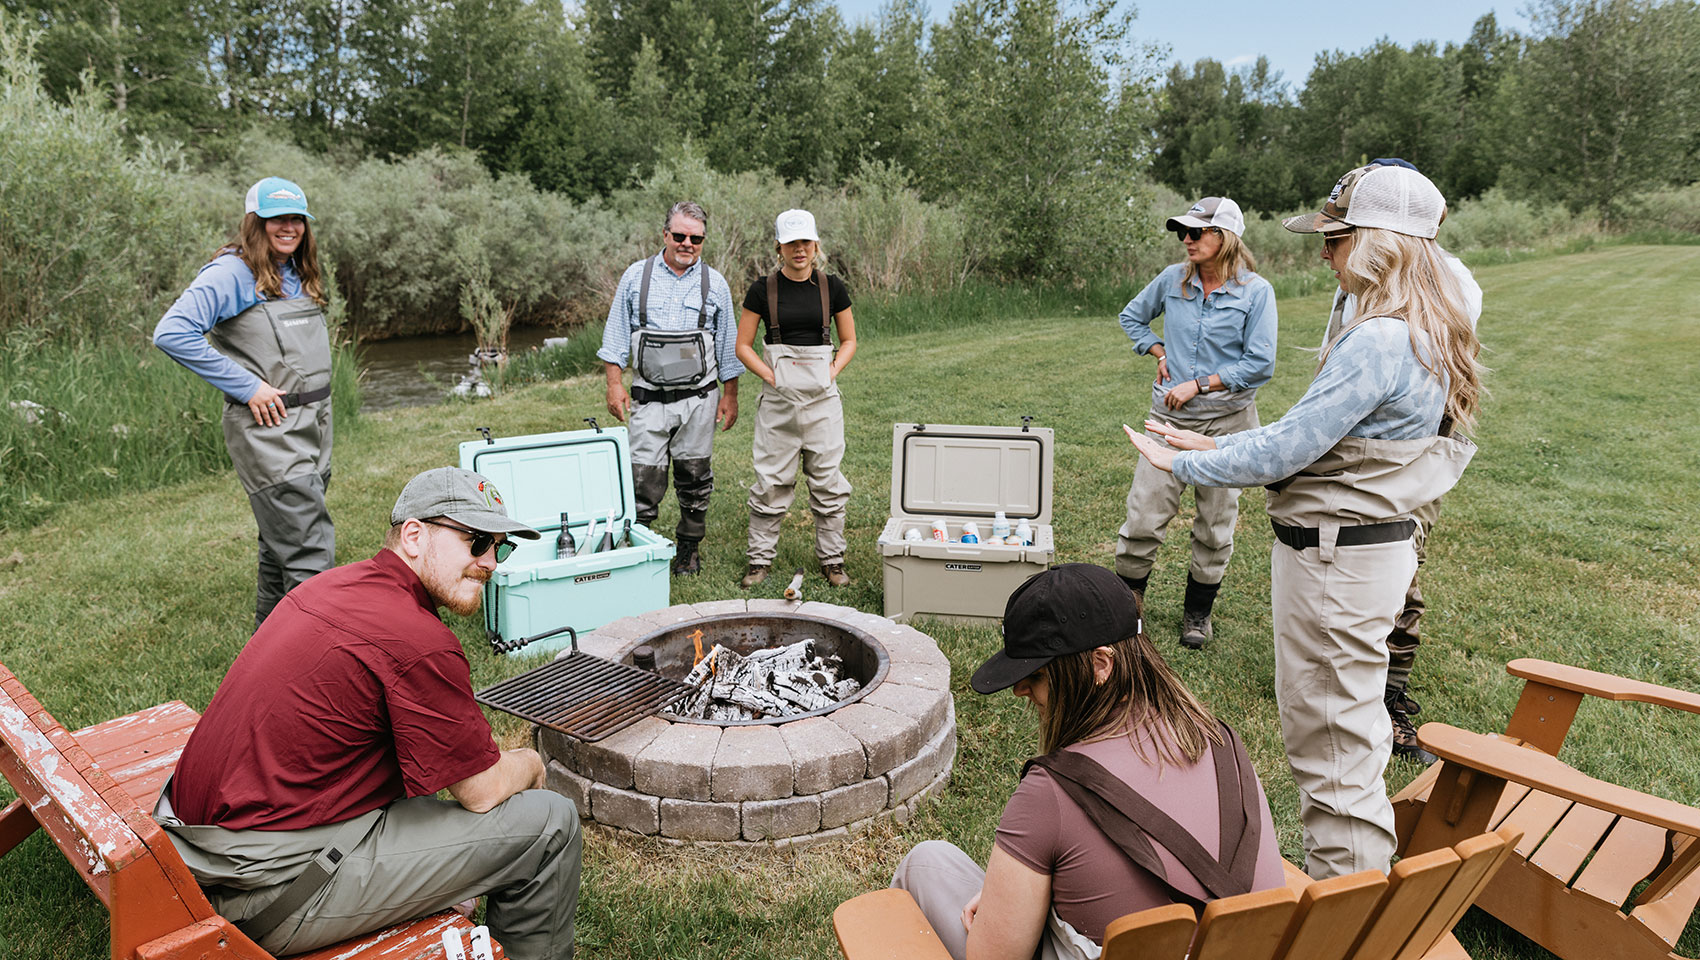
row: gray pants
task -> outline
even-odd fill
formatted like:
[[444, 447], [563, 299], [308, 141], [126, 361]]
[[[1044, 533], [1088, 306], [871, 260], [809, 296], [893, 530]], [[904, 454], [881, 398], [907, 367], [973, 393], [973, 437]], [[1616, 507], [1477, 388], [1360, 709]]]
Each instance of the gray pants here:
[[[573, 956], [574, 924], [580, 877], [582, 838], [575, 806], [559, 793], [528, 789], [481, 815], [433, 797], [405, 798], [386, 807], [369, 834], [341, 862], [325, 887], [271, 931], [261, 931], [256, 942], [276, 956], [303, 952], [435, 912], [472, 897], [488, 894], [486, 919], [495, 938], [514, 960], [569, 960]], [[269, 906], [329, 838], [325, 827], [299, 831], [227, 831], [214, 827], [186, 827], [162, 817], [176, 847], [221, 914], [239, 924]], [[271, 859], [296, 864], [291, 870], [270, 870]], [[269, 882], [251, 889], [234, 889], [232, 882]]]
[[1386, 641], [1417, 565], [1411, 541], [1335, 548], [1327, 561], [1318, 547], [1297, 550], [1277, 541], [1272, 547], [1272, 608], [1275, 639], [1275, 685], [1278, 710], [1288, 761], [1299, 791], [1307, 874], [1318, 880], [1368, 869], [1387, 871], [1396, 843], [1393, 814], [1383, 777], [1392, 748], [1392, 725], [1382, 701], [1388, 664]]
[[[930, 925], [954, 960], [965, 960], [967, 936], [961, 918], [963, 908], [982, 888], [986, 872], [961, 850], [947, 841], [929, 840], [916, 845], [902, 861], [894, 874], [890, 886], [908, 891], [913, 896]], [[1056, 931], [1048, 927], [1040, 938], [1039, 960], [1065, 960], [1080, 954], [1060, 939]]]
[[680, 520], [675, 532], [677, 540], [702, 541], [706, 531], [706, 516], [713, 488], [711, 458], [719, 391], [711, 390], [706, 396], [667, 403], [635, 403], [630, 409], [629, 432], [634, 478], [637, 523], [652, 528], [667, 488], [669, 463], [673, 471], [673, 482], [680, 508]]
[[285, 594], [309, 578], [334, 566], [335, 530], [325, 502], [331, 472], [327, 469], [321, 474], [308, 474], [274, 484], [250, 494], [250, 504], [258, 527], [258, 549], [255, 629], [261, 625]]
[[[1166, 526], [1178, 514], [1180, 497], [1185, 485], [1168, 472], [1151, 466], [1144, 458], [1138, 458], [1134, 478], [1126, 500], [1126, 519], [1118, 534], [1116, 573], [1128, 578], [1148, 577], [1160, 546], [1166, 538]], [[1232, 552], [1240, 488], [1195, 487], [1196, 516], [1192, 527], [1190, 577], [1203, 585], [1221, 583]], [[1175, 416], [1173, 411], [1152, 409], [1150, 417], [1215, 438], [1259, 426], [1257, 407], [1253, 404], [1215, 419], [1195, 420]]]

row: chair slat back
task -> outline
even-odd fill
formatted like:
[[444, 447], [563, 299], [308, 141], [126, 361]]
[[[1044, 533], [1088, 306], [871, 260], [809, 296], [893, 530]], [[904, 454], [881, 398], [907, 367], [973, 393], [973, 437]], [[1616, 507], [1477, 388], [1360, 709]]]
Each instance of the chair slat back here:
[[1299, 898], [1292, 890], [1284, 886], [1216, 900], [1206, 905], [1199, 922], [1199, 932], [1191, 960], [1269, 960], [1281, 942], [1297, 908]]
[[1127, 915], [1111, 922], [1106, 929], [1101, 960], [1183, 960], [1195, 935], [1197, 919], [1192, 908], [1183, 904], [1170, 904]]
[[1452, 879], [1437, 897], [1429, 912], [1396, 956], [1396, 960], [1418, 960], [1452, 929], [1510, 854], [1521, 834], [1515, 827], [1505, 827], [1496, 832], [1466, 839], [1453, 848], [1461, 861]]
[[1358, 873], [1315, 882], [1306, 887], [1300, 897], [1293, 921], [1273, 956], [1280, 960], [1346, 960], [1365, 923], [1372, 915], [1389, 886], [1388, 878], [1377, 871], [1363, 871]]
[[1393, 960], [1430, 910], [1436, 897], [1443, 891], [1458, 869], [1462, 859], [1451, 848], [1443, 848], [1403, 859], [1394, 865], [1388, 876], [1389, 888], [1377, 910], [1375, 917], [1350, 956], [1355, 960]]

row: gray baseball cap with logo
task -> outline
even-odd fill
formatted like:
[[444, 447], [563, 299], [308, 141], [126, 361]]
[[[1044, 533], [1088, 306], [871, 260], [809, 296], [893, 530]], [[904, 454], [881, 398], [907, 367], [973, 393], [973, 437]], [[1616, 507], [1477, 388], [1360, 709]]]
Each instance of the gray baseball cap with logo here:
[[1199, 228], [1214, 227], [1231, 232], [1237, 236], [1243, 236], [1244, 218], [1240, 206], [1231, 199], [1223, 197], [1205, 197], [1196, 203], [1183, 214], [1170, 218], [1166, 221], [1165, 230], [1171, 232], [1180, 227], [1190, 227]]
[[502, 497], [492, 482], [478, 473], [457, 467], [442, 467], [422, 472], [409, 481], [400, 494], [392, 510], [391, 526], [405, 522], [408, 518], [423, 519], [445, 517], [476, 531], [507, 534], [528, 539], [539, 539], [538, 531], [509, 517]]

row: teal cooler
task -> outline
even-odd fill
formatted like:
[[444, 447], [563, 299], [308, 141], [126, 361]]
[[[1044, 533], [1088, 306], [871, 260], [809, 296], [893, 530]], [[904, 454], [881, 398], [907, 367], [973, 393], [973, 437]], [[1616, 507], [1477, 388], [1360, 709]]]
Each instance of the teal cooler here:
[[[488, 477], [502, 495], [510, 515], [541, 532], [539, 541], [519, 539], [517, 549], [497, 568], [484, 591], [483, 606], [488, 637], [498, 650], [528, 654], [560, 650], [571, 642], [562, 627], [583, 633], [620, 618], [665, 607], [670, 603], [670, 562], [676, 552], [672, 542], [635, 523], [636, 506], [627, 428], [613, 427], [463, 442], [459, 447], [460, 465]], [[631, 545], [605, 552], [555, 559], [561, 512], [568, 513], [571, 530], [581, 551], [592, 548], [585, 536], [592, 518], [601, 526], [611, 508], [615, 514], [614, 534], [619, 537], [625, 521], [632, 518]]]

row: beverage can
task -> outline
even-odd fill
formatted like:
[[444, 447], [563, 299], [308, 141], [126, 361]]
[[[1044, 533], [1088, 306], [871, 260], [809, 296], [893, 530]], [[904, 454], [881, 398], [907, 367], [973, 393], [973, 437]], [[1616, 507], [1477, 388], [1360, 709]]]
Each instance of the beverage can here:
[[963, 526], [961, 541], [963, 544], [980, 543], [977, 524], [972, 521], [968, 521]]

